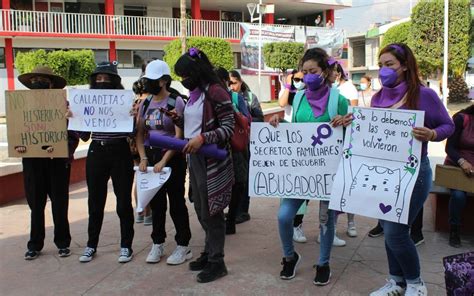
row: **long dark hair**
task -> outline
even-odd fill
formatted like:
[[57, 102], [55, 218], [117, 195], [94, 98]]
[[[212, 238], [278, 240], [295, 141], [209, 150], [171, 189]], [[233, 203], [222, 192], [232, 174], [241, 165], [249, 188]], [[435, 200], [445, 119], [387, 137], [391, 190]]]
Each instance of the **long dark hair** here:
[[417, 109], [418, 107], [420, 88], [422, 85], [419, 75], [418, 67], [416, 59], [412, 51], [406, 44], [402, 43], [394, 43], [388, 45], [381, 50], [379, 54], [379, 60], [381, 55], [388, 53], [392, 54], [400, 63], [401, 65], [406, 67], [407, 71], [404, 71], [404, 79], [408, 86], [407, 95], [407, 99], [406, 104], [409, 109]]
[[234, 78], [243, 84], [241, 86], [241, 91], [244, 92], [249, 92], [250, 90], [250, 88], [246, 83], [241, 77], [240, 73], [239, 72], [235, 70], [230, 70], [232, 71], [229, 71], [230, 76]]
[[205, 53], [195, 48], [191, 48], [191, 49], [180, 57], [176, 63], [174, 67], [175, 72], [178, 76], [183, 77], [193, 77], [199, 83], [198, 87], [203, 91], [205, 91], [206, 85], [217, 84], [222, 85], [214, 70], [212, 65]]
[[470, 115], [474, 115], [474, 103], [469, 106], [457, 112], [454, 116], [460, 113]]
[[320, 48], [311, 48], [313, 49], [308, 49], [304, 54], [300, 62], [299, 68], [302, 69], [304, 63], [310, 60], [312, 60], [318, 63], [318, 65], [322, 70], [322, 71], [326, 76], [325, 81], [326, 83], [330, 83], [328, 79], [331, 69], [329, 66], [328, 61], [329, 61], [329, 57], [327, 53], [324, 49]]

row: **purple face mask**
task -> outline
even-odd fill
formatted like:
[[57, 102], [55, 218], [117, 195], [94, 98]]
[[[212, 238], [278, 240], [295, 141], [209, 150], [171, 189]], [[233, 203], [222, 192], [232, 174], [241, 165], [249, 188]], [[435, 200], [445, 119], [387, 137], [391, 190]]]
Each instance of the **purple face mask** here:
[[397, 70], [387, 67], [382, 67], [379, 71], [379, 77], [383, 86], [391, 88], [394, 87], [398, 78], [398, 75]]
[[320, 74], [313, 74], [309, 73], [304, 75], [303, 81], [306, 85], [309, 90], [313, 91], [317, 90], [323, 85], [324, 79]]

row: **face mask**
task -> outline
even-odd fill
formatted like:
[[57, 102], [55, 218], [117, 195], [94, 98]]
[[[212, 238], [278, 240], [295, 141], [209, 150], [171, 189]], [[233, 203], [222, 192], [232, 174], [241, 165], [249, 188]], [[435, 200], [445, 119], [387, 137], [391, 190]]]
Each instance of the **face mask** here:
[[397, 70], [395, 70], [391, 68], [386, 67], [382, 67], [379, 71], [379, 77], [383, 86], [391, 88], [391, 87], [395, 86], [395, 84], [398, 78]]
[[298, 90], [302, 90], [305, 86], [304, 82], [302, 81], [298, 81], [300, 82], [294, 82], [294, 84], [293, 84], [296, 89]]
[[361, 91], [362, 90], [366, 90], [367, 88], [367, 84], [365, 83], [361, 83], [360, 86]]
[[323, 85], [324, 79], [320, 74], [313, 74], [309, 73], [305, 75], [304, 76], [303, 80], [309, 90], [313, 91], [317, 90]]
[[115, 89], [114, 85], [110, 82], [96, 82], [96, 84], [94, 88], [97, 89]]
[[191, 77], [189, 77], [181, 81], [181, 84], [186, 88], [191, 91], [198, 87], [198, 83]]
[[145, 79], [142, 81], [144, 82], [143, 89], [145, 93], [149, 93], [155, 95], [159, 94], [161, 92], [162, 88], [159, 83], [159, 80], [155, 80]]
[[50, 89], [50, 84], [49, 82], [41, 81], [34, 81], [36, 82], [32, 82], [30, 86], [30, 89]]

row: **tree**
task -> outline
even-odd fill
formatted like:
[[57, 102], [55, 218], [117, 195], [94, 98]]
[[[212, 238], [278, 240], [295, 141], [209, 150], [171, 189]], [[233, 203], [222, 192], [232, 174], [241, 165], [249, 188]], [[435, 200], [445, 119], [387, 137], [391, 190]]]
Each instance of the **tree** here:
[[[202, 37], [190, 37], [186, 39], [186, 50], [192, 47], [197, 48], [205, 53], [214, 67], [222, 67], [228, 70], [230, 70], [234, 68], [232, 49], [229, 42], [220, 38]], [[175, 39], [165, 46], [164, 49], [165, 53], [164, 60], [170, 67], [173, 79], [178, 79], [174, 72], [174, 66], [181, 55], [181, 39]]]
[[289, 69], [298, 69], [298, 64], [304, 53], [304, 43], [288, 42], [271, 42], [273, 43], [268, 43], [263, 46], [263, 55], [265, 62], [269, 67], [277, 69], [283, 73], [285, 73]]
[[397, 25], [387, 30], [383, 37], [381, 48], [383, 48], [388, 45], [394, 43], [401, 43], [408, 44], [408, 42], [410, 35], [411, 26], [411, 22], [406, 22]]
[[50, 67], [54, 73], [61, 76], [66, 79], [68, 85], [81, 85], [88, 84], [89, 82], [88, 78], [95, 68], [94, 54], [93, 54], [92, 50], [62, 50], [46, 52], [45, 50], [41, 49], [27, 52], [19, 52], [15, 58], [15, 66], [21, 74], [31, 72], [36, 67], [41, 65]]

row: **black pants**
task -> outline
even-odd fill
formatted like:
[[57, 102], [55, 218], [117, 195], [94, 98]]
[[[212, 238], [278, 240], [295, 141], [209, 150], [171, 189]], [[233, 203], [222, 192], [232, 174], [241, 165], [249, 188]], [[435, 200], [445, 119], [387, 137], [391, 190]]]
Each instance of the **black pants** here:
[[242, 152], [241, 152], [246, 162], [247, 167], [246, 174], [246, 179], [244, 182], [243, 194], [242, 195], [239, 204], [237, 215], [239, 215], [243, 213], [247, 213], [247, 215], [249, 211], [250, 201], [248, 183], [249, 164], [250, 158], [250, 153], [248, 149], [247, 149]]
[[97, 247], [104, 216], [104, 211], [107, 194], [107, 186], [109, 178], [112, 178], [113, 187], [117, 200], [116, 211], [120, 219], [121, 243], [121, 248], [131, 248], [134, 235], [134, 217], [131, 199], [131, 192], [133, 181], [133, 163], [129, 145], [125, 139], [117, 143], [103, 145], [97, 141], [93, 141], [90, 145], [86, 162], [86, 175], [88, 190], [89, 221], [88, 230], [89, 239], [87, 243], [88, 247], [95, 248]]
[[232, 156], [234, 168], [234, 174], [235, 182], [232, 188], [232, 195], [231, 200], [229, 205], [229, 209], [228, 213], [227, 220], [234, 223], [237, 215], [240, 210], [241, 202], [246, 196], [248, 199], [248, 191], [246, 191], [246, 185], [248, 182], [248, 170], [249, 166], [248, 161], [246, 156], [246, 152], [232, 152]]
[[[165, 242], [166, 234], [165, 224], [166, 222], [167, 200], [167, 194], [169, 199], [170, 209], [170, 215], [173, 221], [176, 231], [175, 240], [178, 245], [183, 246], [188, 246], [191, 236], [188, 211], [186, 206], [184, 194], [185, 188], [186, 161], [184, 157], [181, 153], [176, 153], [166, 166], [172, 169], [170, 178], [156, 194], [150, 203], [152, 211], [153, 225], [153, 230], [151, 236], [154, 244], [160, 244]], [[150, 167], [154, 165], [162, 159], [162, 154], [161, 149], [154, 149], [146, 146], [146, 153]]]
[[28, 250], [41, 251], [44, 245], [45, 233], [45, 217], [44, 212], [48, 196], [50, 197], [54, 224], [54, 243], [59, 248], [66, 248], [70, 246], [71, 239], [68, 218], [69, 185], [70, 171], [70, 165], [67, 158], [22, 158], [23, 168], [24, 184], [27, 202], [31, 210], [31, 224], [30, 239], [27, 245]]
[[418, 236], [422, 236], [423, 218], [423, 208], [422, 206], [411, 226], [410, 233], [413, 235]]

